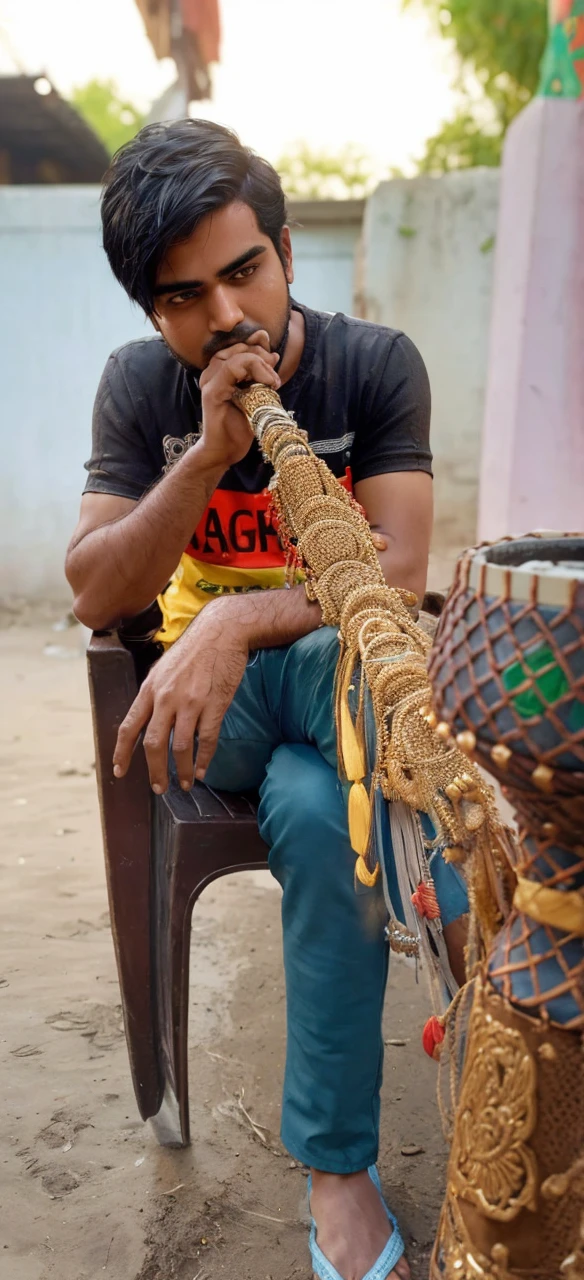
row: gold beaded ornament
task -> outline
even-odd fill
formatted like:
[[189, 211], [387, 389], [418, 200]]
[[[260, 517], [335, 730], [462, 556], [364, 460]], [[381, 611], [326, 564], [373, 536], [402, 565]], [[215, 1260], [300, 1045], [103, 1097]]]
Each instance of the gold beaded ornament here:
[[[365, 780], [371, 772], [373, 790], [379, 786], [386, 801], [401, 801], [412, 810], [427, 812], [446, 846], [446, 860], [466, 863], [478, 953], [487, 948], [501, 919], [501, 894], [493, 868], [507, 866], [508, 834], [498, 815], [493, 790], [470, 760], [475, 746], [474, 735], [464, 731], [454, 741], [448, 725], [436, 721], [427, 669], [430, 639], [415, 620], [416, 597], [408, 591], [386, 586], [365, 514], [320, 458], [313, 453], [306, 435], [284, 409], [276, 392], [258, 384], [246, 389], [235, 389], [234, 400], [247, 418], [266, 459], [274, 468], [272, 487], [282, 542], [289, 554], [291, 569], [304, 568], [308, 598], [320, 602], [323, 623], [339, 628], [340, 651], [336, 684], [336, 720], [340, 776], [350, 782], [348, 816], [351, 843], [356, 855], [356, 875], [365, 886], [374, 884], [379, 874], [378, 859], [370, 866], [372, 804]], [[360, 709], [354, 722], [347, 697], [359, 662], [371, 696], [377, 736], [377, 759], [369, 770], [363, 730], [363, 680], [360, 687]]]

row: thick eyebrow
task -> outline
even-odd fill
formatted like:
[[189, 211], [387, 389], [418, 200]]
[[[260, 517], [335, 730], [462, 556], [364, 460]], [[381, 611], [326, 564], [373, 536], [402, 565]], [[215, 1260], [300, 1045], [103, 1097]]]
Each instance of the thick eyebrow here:
[[[246, 251], [237, 258], [215, 273], [218, 279], [222, 279], [232, 274], [246, 265], [253, 259], [266, 252], [266, 245], [256, 245]], [[154, 296], [158, 297], [163, 295], [183, 291], [181, 290], [200, 288], [204, 286], [204, 281], [196, 280], [183, 280], [158, 284], [154, 290]]]

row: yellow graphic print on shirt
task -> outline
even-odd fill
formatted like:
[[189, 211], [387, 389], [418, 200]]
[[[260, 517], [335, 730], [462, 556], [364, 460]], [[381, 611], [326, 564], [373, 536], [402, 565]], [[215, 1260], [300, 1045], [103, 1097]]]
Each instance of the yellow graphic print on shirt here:
[[[156, 637], [166, 648], [176, 641], [189, 624], [209, 601], [219, 595], [284, 587], [286, 561], [271, 514], [271, 496], [267, 488], [257, 494], [219, 488], [215, 491], [169, 584], [158, 600], [163, 616], [162, 626]], [[350, 488], [350, 471], [344, 482]], [[298, 572], [296, 581], [302, 581], [302, 575]]]

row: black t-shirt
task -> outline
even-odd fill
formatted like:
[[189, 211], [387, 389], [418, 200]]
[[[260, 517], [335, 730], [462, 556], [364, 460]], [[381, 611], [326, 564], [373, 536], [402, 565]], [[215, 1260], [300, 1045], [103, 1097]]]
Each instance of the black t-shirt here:
[[[426, 368], [414, 344], [401, 332], [339, 314], [318, 312], [293, 304], [304, 316], [306, 331], [305, 344], [299, 367], [279, 393], [285, 408], [294, 413], [298, 425], [307, 431], [312, 447], [340, 478], [350, 468], [353, 482], [388, 472], [420, 470], [431, 474], [432, 457], [429, 446], [430, 392]], [[200, 430], [201, 398], [195, 375], [186, 371], [157, 336], [127, 343], [110, 356], [98, 388], [93, 419], [93, 444], [85, 492], [100, 492], [139, 499], [163, 473], [164, 467], [180, 456]], [[267, 486], [271, 473], [254, 441], [247, 456], [225, 474], [219, 487], [253, 494]]]
[[[426, 369], [414, 345], [404, 334], [339, 314], [321, 313], [293, 304], [305, 316], [305, 345], [297, 371], [280, 390], [281, 400], [307, 434], [312, 446], [347, 488], [359, 481], [382, 473], [419, 470], [431, 473], [429, 441], [430, 395]], [[138, 500], [196, 440], [201, 422], [201, 398], [196, 376], [183, 368], [159, 337], [130, 342], [111, 355], [98, 388], [93, 419], [93, 450], [85, 492], [101, 492]], [[219, 594], [283, 586], [286, 563], [273, 519], [268, 485], [272, 474], [255, 441], [244, 459], [225, 473], [194, 531], [172, 581], [159, 599], [163, 622], [159, 637], [164, 644], [172, 643], [209, 599]]]

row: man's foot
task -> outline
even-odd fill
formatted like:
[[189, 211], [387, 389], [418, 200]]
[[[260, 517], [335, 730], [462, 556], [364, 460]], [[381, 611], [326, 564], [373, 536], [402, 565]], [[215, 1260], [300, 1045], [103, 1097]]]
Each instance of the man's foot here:
[[[383, 1252], [392, 1230], [380, 1196], [367, 1171], [349, 1175], [335, 1175], [312, 1170], [312, 1191], [310, 1208], [317, 1227], [317, 1244], [343, 1280], [362, 1280]], [[386, 1280], [410, 1280], [410, 1269], [403, 1256], [388, 1276]]]

